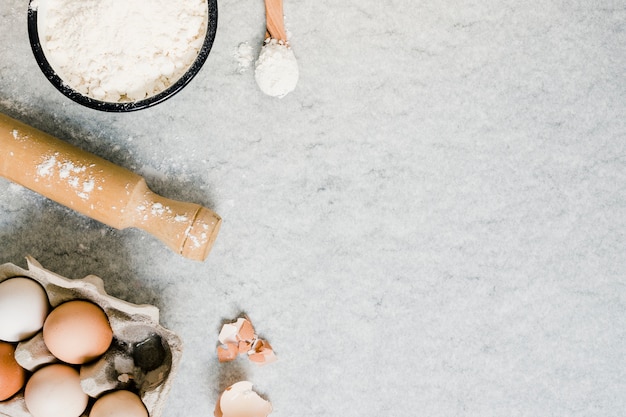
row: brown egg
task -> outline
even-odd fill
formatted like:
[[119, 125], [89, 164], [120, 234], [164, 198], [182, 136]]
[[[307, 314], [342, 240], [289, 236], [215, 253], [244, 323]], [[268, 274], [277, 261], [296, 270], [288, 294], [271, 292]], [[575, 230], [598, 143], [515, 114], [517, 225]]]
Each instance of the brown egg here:
[[129, 391], [121, 390], [119, 391], [114, 391], [99, 398], [94, 404], [89, 416], [92, 417], [148, 417], [149, 415], [147, 410], [140, 397]]
[[105, 313], [98, 305], [87, 301], [79, 300], [64, 303], [55, 308], [48, 316], [44, 324], [43, 331], [44, 342], [52, 354], [59, 359], [70, 364], [82, 364], [92, 361], [105, 353], [112, 341], [113, 333]]
[[15, 348], [13, 345], [4, 342], [0, 342], [0, 401], [3, 401], [11, 397], [19, 391], [22, 387], [24, 385], [26, 372], [16, 361], [14, 356]]

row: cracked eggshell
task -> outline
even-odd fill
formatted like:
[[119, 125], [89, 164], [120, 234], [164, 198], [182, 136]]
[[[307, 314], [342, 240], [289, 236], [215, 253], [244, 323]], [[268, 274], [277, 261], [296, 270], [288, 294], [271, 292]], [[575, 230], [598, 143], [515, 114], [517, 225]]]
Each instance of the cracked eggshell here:
[[218, 336], [218, 340], [223, 344], [232, 343], [237, 343], [239, 339], [237, 337], [242, 324], [244, 319], [240, 319], [233, 323], [227, 323], [223, 325], [221, 330]]
[[[107, 351], [96, 361], [80, 367], [81, 388], [91, 397], [95, 398], [110, 390], [131, 388], [137, 391], [148, 412], [150, 417], [160, 417], [182, 356], [182, 340], [175, 334], [159, 325], [159, 311], [155, 306], [132, 304], [108, 295], [105, 291], [102, 279], [94, 275], [90, 275], [81, 279], [68, 279], [45, 269], [33, 258], [27, 257], [28, 270], [12, 264], [0, 265], [0, 283], [8, 279], [19, 276], [30, 278], [39, 283], [45, 289], [52, 309], [66, 301], [79, 300], [86, 300], [98, 305], [107, 315], [113, 334], [113, 342]], [[58, 362], [45, 346], [41, 331], [34, 336], [18, 344], [15, 353], [16, 359], [21, 366], [32, 372], [48, 364]], [[0, 417], [33, 417], [25, 406], [23, 390], [8, 400], [0, 403]]]
[[277, 358], [270, 344], [266, 341], [262, 339], [257, 339], [250, 350], [248, 352], [248, 358], [253, 362], [259, 365], [264, 365], [270, 363], [275, 362]]
[[250, 381], [240, 381], [227, 388], [222, 394], [219, 399], [214, 413], [216, 417], [266, 417], [272, 412], [272, 406], [270, 402], [262, 398], [252, 389], [253, 385]]
[[218, 358], [219, 362], [226, 362], [235, 360], [239, 352], [237, 344], [228, 342], [226, 344], [218, 346], [217, 351]]
[[270, 363], [275, 362], [277, 358], [269, 342], [258, 337], [252, 324], [247, 318], [238, 318], [235, 322], [224, 324], [218, 337], [221, 344], [217, 348], [217, 354], [219, 362], [226, 362], [235, 360], [239, 354], [247, 354], [249, 360], [258, 365], [264, 365]]

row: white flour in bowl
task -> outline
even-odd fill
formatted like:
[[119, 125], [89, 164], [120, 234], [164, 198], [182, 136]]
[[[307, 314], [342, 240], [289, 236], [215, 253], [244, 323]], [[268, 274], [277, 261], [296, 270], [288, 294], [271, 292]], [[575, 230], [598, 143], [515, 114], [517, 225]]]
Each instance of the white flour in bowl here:
[[196, 58], [202, 46], [207, 29], [208, 9], [207, 0], [37, 0], [38, 30], [42, 46], [51, 65], [68, 86], [91, 98], [108, 102], [125, 102], [142, 100], [162, 91], [177, 81], [188, 69]]

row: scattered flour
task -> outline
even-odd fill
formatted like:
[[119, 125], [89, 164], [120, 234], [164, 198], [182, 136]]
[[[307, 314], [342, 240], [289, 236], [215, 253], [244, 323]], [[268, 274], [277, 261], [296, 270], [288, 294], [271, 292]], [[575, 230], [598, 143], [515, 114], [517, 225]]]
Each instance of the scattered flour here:
[[67, 178], [72, 174], [78, 174], [87, 170], [85, 166], [75, 166], [72, 162], [68, 161], [68, 162], [59, 163], [59, 177], [63, 179]]
[[[65, 181], [81, 199], [86, 200], [90, 199], [90, 194], [96, 187], [96, 183], [94, 179], [86, 176], [87, 166], [78, 166], [70, 161], [60, 161], [57, 153], [46, 158], [37, 166], [36, 170], [38, 177], [53, 177], [58, 176], [59, 180]], [[92, 164], [90, 168], [94, 166]]]
[[265, 94], [276, 97], [281, 98], [295, 89], [299, 76], [298, 63], [292, 50], [288, 45], [273, 39], [267, 39], [262, 47], [259, 57], [255, 65], [255, 79], [259, 87]]
[[90, 179], [83, 182], [83, 190], [85, 193], [89, 193], [93, 191], [95, 187], [95, 181], [92, 179]]
[[169, 208], [168, 207], [164, 207], [161, 203], [154, 203], [151, 208], [151, 213], [156, 216], [157, 215], [161, 215], [167, 211], [165, 210], [169, 210]]
[[[173, 210], [169, 206], [165, 206], [161, 203], [156, 202], [152, 203], [146, 201], [145, 204], [141, 204], [136, 207], [136, 211], [142, 215], [142, 219], [146, 221], [152, 217], [158, 217], [162, 219], [168, 219], [174, 222], [178, 223], [187, 222], [189, 219], [187, 215], [181, 214], [175, 214]], [[149, 211], [147, 205], [150, 205]]]
[[247, 42], [243, 42], [239, 44], [237, 49], [235, 53], [235, 57], [237, 58], [238, 66], [238, 72], [243, 73], [249, 69], [254, 61], [253, 47]]
[[110, 102], [120, 102], [141, 100], [158, 93], [177, 81], [187, 70], [193, 62], [202, 46], [207, 29], [208, 7], [206, 0], [37, 0], [40, 37], [48, 60], [66, 84], [86, 95], [99, 100]]
[[56, 164], [56, 156], [52, 156], [48, 158], [47, 158], [41, 163], [37, 166], [37, 174], [40, 176], [47, 176], [52, 175], [53, 170]]

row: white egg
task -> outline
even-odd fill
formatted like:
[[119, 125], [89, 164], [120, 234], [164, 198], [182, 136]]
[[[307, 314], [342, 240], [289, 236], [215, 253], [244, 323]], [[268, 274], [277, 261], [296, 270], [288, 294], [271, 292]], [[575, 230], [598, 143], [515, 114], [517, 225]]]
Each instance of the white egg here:
[[0, 283], [0, 340], [8, 342], [18, 342], [29, 338], [39, 331], [42, 327], [49, 310], [49, 304], [46, 292], [39, 283], [31, 279], [23, 277], [11, 278]]

